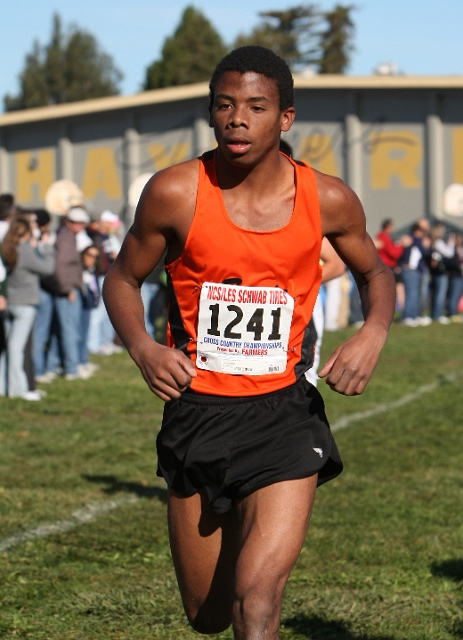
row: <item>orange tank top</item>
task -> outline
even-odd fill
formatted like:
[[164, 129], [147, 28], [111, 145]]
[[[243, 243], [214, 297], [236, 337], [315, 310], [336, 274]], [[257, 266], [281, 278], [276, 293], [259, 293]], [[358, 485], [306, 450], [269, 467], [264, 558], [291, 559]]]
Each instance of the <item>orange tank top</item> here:
[[283, 228], [269, 231], [256, 231], [240, 228], [229, 218], [216, 177], [214, 152], [207, 152], [201, 157], [195, 213], [183, 251], [179, 258], [167, 265], [169, 302], [168, 345], [180, 349], [195, 363], [198, 376], [192, 380], [191, 389], [199, 393], [227, 396], [250, 396], [272, 392], [291, 385], [312, 365], [315, 337], [310, 320], [321, 281], [321, 268], [319, 262], [322, 238], [318, 192], [313, 170], [305, 164], [293, 161], [296, 190], [292, 217]]

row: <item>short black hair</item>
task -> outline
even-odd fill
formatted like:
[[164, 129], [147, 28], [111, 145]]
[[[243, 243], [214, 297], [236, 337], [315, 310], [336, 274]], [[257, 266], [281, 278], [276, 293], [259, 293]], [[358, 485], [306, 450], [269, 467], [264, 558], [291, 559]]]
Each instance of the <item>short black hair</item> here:
[[8, 193], [0, 194], [0, 220], [7, 219], [11, 215], [14, 204], [14, 196]]
[[213, 74], [209, 85], [210, 107], [211, 109], [214, 99], [214, 92], [219, 80], [223, 74], [229, 71], [236, 71], [242, 74], [248, 72], [252, 72], [261, 74], [276, 81], [279, 93], [280, 110], [284, 110], [294, 105], [294, 83], [292, 75], [288, 65], [284, 60], [269, 49], [255, 45], [250, 45], [235, 49], [223, 58], [218, 64]]
[[37, 220], [37, 224], [40, 228], [49, 224], [51, 220], [51, 217], [49, 213], [44, 209], [37, 209], [32, 212], [36, 215]]
[[9, 206], [13, 206], [14, 204], [14, 197], [12, 194], [8, 193], [4, 193], [0, 194], [0, 203], [5, 204]]

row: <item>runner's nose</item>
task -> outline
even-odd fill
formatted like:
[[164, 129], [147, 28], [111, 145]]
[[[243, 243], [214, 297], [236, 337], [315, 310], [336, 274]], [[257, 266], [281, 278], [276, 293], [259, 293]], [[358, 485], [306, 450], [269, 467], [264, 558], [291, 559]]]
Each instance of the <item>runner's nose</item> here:
[[231, 113], [229, 123], [231, 127], [247, 126], [246, 121], [245, 115], [243, 109], [237, 106]]

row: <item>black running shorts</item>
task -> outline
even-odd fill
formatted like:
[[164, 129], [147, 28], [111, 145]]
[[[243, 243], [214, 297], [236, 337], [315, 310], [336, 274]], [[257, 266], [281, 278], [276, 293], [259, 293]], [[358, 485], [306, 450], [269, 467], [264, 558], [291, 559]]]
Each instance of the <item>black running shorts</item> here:
[[342, 473], [343, 466], [325, 414], [323, 399], [317, 390], [303, 376], [297, 383], [282, 390], [264, 395], [238, 398], [197, 394], [189, 390], [165, 405], [162, 427], [157, 437], [158, 465], [157, 475], [164, 477], [169, 487], [182, 496], [190, 496], [204, 488], [212, 510], [220, 514], [231, 509], [235, 501], [248, 495], [258, 489], [280, 481], [307, 477], [318, 473], [318, 486]]

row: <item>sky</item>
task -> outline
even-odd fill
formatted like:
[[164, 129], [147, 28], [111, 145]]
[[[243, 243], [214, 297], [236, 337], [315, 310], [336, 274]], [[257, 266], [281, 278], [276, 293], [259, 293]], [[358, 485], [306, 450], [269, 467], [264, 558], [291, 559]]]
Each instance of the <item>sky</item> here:
[[[200, 0], [78, 0], [12, 0], [0, 0], [0, 17], [3, 29], [0, 41], [0, 113], [3, 109], [4, 94], [16, 95], [19, 91], [18, 76], [23, 68], [26, 54], [30, 52], [36, 39], [43, 45], [49, 43], [53, 14], [58, 11], [65, 27], [73, 23], [93, 34], [104, 51], [112, 56], [116, 65], [125, 75], [120, 87], [122, 95], [140, 92], [147, 66], [160, 56], [165, 38], [173, 34], [187, 5], [192, 5], [201, 10], [221, 35], [226, 44], [232, 44], [238, 33], [249, 33], [259, 21], [259, 11], [287, 9], [298, 4], [298, 0]], [[395, 63], [401, 73], [412, 75], [463, 75], [463, 0], [353, 0], [342, 4], [353, 4], [356, 8], [352, 14], [356, 27], [354, 42], [355, 46], [348, 75], [371, 75], [379, 63]], [[332, 9], [337, 1], [320, 0], [317, 4], [323, 9]]]

